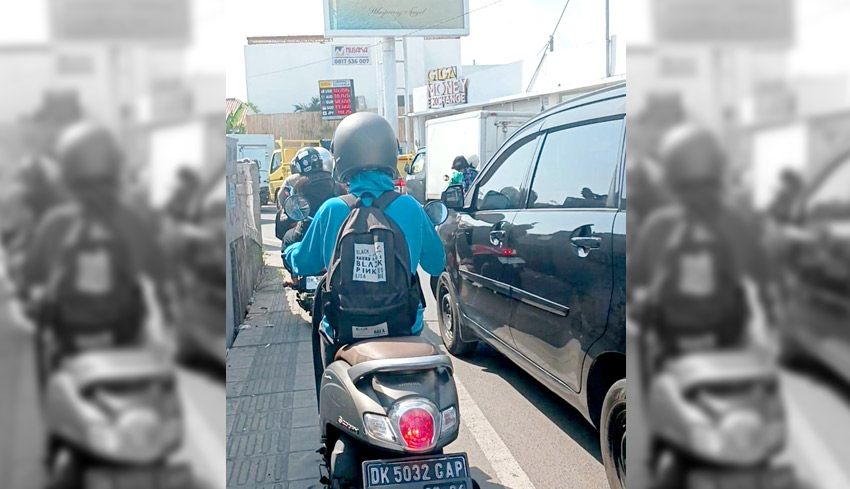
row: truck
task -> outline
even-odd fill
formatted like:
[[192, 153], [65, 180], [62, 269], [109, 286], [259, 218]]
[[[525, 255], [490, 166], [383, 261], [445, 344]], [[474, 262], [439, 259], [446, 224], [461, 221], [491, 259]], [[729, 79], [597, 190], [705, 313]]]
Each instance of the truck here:
[[[426, 135], [427, 151], [422, 152], [424, 159], [424, 170], [417, 172], [418, 168], [412, 169], [414, 174], [407, 177], [406, 182], [408, 192], [423, 203], [432, 200], [440, 199], [442, 193], [447, 187], [452, 174], [452, 163], [455, 157], [462, 155], [475, 167], [480, 171], [500, 146], [524, 123], [533, 117], [536, 113], [501, 111], [472, 111], [460, 114], [433, 119], [426, 122]], [[424, 193], [417, 195], [412, 189], [419, 189], [424, 186]]]
[[296, 153], [300, 148], [309, 146], [316, 147], [323, 146], [322, 140], [289, 140], [280, 138], [275, 140], [277, 148], [273, 151], [268, 163], [269, 173], [269, 180], [270, 200], [276, 202], [279, 206], [281, 203], [277, 200], [278, 193], [284, 181], [290, 174], [290, 168], [289, 163]]
[[271, 199], [270, 185], [269, 182], [271, 157], [275, 148], [274, 136], [270, 134], [236, 134], [228, 136], [236, 139], [236, 157], [238, 161], [247, 158], [257, 162], [259, 169], [260, 198], [263, 205], [268, 204]]

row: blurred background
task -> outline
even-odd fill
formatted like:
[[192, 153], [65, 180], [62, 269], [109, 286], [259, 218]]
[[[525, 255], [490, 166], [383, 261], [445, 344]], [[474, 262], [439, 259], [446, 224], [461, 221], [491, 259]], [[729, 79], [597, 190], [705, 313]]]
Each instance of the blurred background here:
[[[845, 442], [850, 433], [850, 58], [846, 52], [850, 41], [850, 3], [846, 0], [752, 0], [728, 1], [676, 0], [637, 0], [629, 3], [628, 158], [627, 182], [631, 205], [629, 220], [629, 292], [634, 296], [644, 277], [638, 277], [640, 265], [650, 250], [663, 250], [666, 237], [658, 234], [659, 210], [679, 205], [713, 189], [678, 186], [668, 169], [687, 157], [706, 162], [716, 157], [726, 163], [718, 173], [720, 202], [709, 201], [708, 220], [736, 222], [742, 232], [727, 235], [731, 254], [744, 257], [737, 270], [744, 276], [752, 269], [758, 289], [771, 297], [765, 310], [753, 314], [779, 362], [779, 384], [788, 441], [777, 456], [769, 458], [771, 466], [791, 467], [806, 487], [850, 488], [850, 451]], [[646, 410], [651, 401], [650, 384], [645, 379], [648, 350], [642, 339], [647, 325], [631, 311], [637, 299], [630, 301], [629, 377], [630, 381], [633, 468], [629, 474], [630, 487], [648, 487], [651, 429]], [[702, 127], [710, 137], [671, 141], [669, 130], [685, 124]], [[670, 156], [671, 145], [678, 145], [676, 156]]]
[[172, 457], [175, 463], [188, 465], [202, 487], [225, 487], [225, 449], [222, 431], [225, 408], [224, 381], [225, 247], [225, 164], [224, 125], [221, 110], [225, 82], [218, 38], [225, 26], [223, 0], [3, 0], [0, 4], [0, 183], [3, 187], [0, 206], [0, 486], [11, 488], [45, 487], [48, 477], [45, 439], [48, 415], [37, 387], [41, 353], [38, 339], [39, 322], [26, 298], [26, 264], [34, 250], [60, 255], [59, 236], [49, 236], [53, 243], [38, 243], [40, 223], [55, 210], [76, 200], [60, 165], [57, 145], [66, 129], [82, 121], [93, 122], [110, 132], [121, 156], [119, 175], [111, 190], [117, 197], [114, 206], [145, 225], [133, 227], [122, 243], [127, 261], [137, 252], [149, 258], [137, 273], [157, 276], [150, 282], [156, 290], [145, 295], [149, 308], [144, 320], [162, 333], [160, 341], [177, 362], [177, 393], [183, 413], [183, 439]]

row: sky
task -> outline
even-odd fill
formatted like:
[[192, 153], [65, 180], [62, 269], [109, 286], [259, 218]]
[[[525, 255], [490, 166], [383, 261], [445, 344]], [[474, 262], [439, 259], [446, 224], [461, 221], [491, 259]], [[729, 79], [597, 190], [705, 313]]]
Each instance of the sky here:
[[[461, 39], [462, 63], [501, 64], [537, 56], [555, 26], [567, 0], [469, 0], [470, 20], [470, 35]], [[321, 0], [225, 0], [227, 4], [227, 30], [224, 41], [227, 78], [226, 96], [245, 99], [245, 79], [243, 47], [248, 36], [301, 35], [323, 35], [323, 12]], [[585, 45], [592, 42], [602, 44], [604, 40], [604, 2], [597, 0], [570, 0], [563, 19], [555, 35], [555, 49], [568, 49], [573, 45]], [[611, 0], [611, 34], [620, 32], [620, 6], [630, 0]]]

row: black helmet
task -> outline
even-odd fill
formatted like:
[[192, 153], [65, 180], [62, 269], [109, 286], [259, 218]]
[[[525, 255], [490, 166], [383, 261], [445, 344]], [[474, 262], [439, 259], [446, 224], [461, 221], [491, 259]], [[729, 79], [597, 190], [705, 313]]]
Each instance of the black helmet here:
[[690, 124], [685, 124], [672, 128], [663, 138], [659, 152], [665, 173], [665, 179], [672, 185], [708, 183], [721, 183], [726, 167], [726, 156], [719, 142], [711, 131], [702, 127]]
[[348, 182], [354, 174], [368, 170], [378, 170], [386, 172], [395, 179], [399, 176], [397, 168], [398, 142], [390, 123], [376, 113], [360, 112], [348, 116], [340, 123], [335, 132], [331, 147], [335, 160], [335, 175], [341, 182]]
[[115, 179], [119, 177], [123, 157], [121, 149], [111, 133], [104, 127], [88, 122], [80, 122], [69, 127], [62, 134], [57, 145], [57, 154], [63, 179], [70, 183], [109, 179]]
[[293, 174], [306, 174], [323, 170], [323, 158], [317, 148], [311, 147], [305, 147], [298, 150], [290, 163], [290, 169]]

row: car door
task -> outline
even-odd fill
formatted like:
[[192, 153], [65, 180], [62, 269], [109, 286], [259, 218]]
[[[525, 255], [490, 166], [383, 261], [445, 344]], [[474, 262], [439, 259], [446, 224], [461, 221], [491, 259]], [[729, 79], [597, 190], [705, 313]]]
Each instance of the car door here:
[[458, 214], [456, 247], [458, 270], [458, 293], [463, 314], [481, 329], [513, 347], [508, 322], [511, 307], [510, 296], [511, 285], [515, 280], [517, 270], [510, 252], [504, 246], [506, 237], [517, 210], [525, 199], [525, 182], [540, 139], [535, 131], [516, 140], [502, 149], [470, 188], [471, 195], [466, 195], [472, 211]]
[[[620, 171], [624, 148], [624, 109], [622, 114], [602, 119], [573, 121], [546, 131], [532, 179], [526, 208], [516, 213], [509, 237], [509, 246], [515, 253], [514, 259], [523, 261], [513, 293], [511, 320], [511, 333], [519, 352], [576, 392], [580, 391], [581, 367], [588, 347], [605, 332], [612, 292], [612, 264], [613, 228], [619, 205]], [[619, 101], [602, 103], [619, 107]]]
[[823, 361], [850, 379], [850, 271], [850, 154], [839, 161], [815, 183], [802, 205], [802, 227], [795, 232], [800, 234], [790, 254], [791, 291], [789, 295], [788, 320], [785, 327], [792, 329], [792, 334]]

